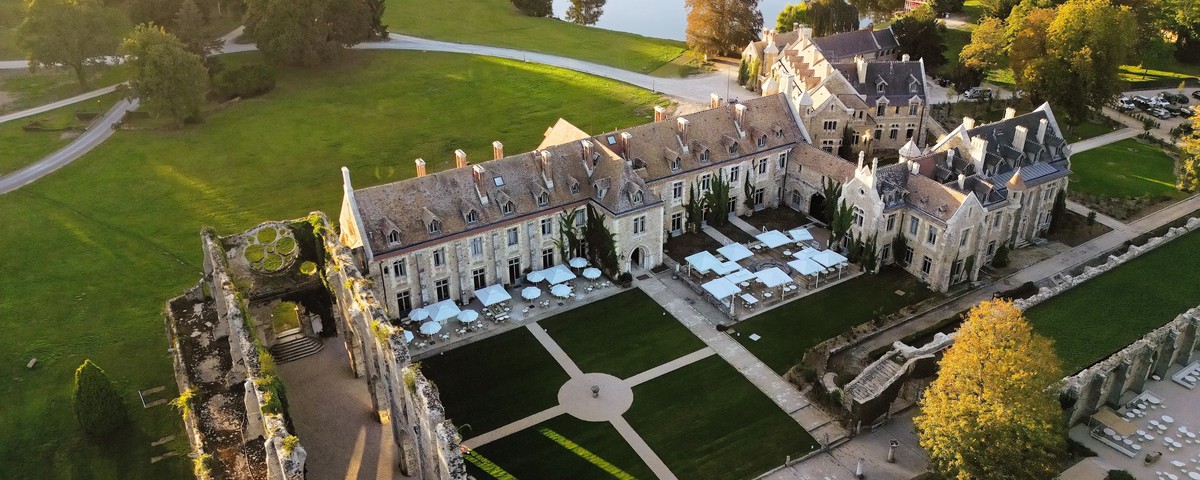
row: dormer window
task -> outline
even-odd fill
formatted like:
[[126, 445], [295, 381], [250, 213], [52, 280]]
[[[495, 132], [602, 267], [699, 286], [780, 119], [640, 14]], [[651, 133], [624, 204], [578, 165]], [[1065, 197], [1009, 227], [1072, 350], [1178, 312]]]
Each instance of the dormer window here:
[[730, 145], [728, 150], [730, 154], [736, 154], [739, 146], [737, 142], [735, 142]]
[[509, 215], [515, 213], [515, 207], [512, 201], [507, 201], [502, 206], [502, 213], [505, 215]]
[[886, 106], [886, 102], [882, 102], [877, 105], [877, 111], [876, 116], [882, 116], [885, 114]]
[[642, 203], [644, 199], [643, 195], [641, 191], [637, 191], [633, 193], [632, 199], [633, 203], [637, 204], [641, 204]]
[[884, 86], [887, 85], [883, 82], [881, 81], [877, 83], [877, 93], [883, 93], [884, 91]]
[[917, 82], [914, 80], [909, 82], [909, 92], [912, 93], [916, 93], [917, 91]]
[[778, 128], [775, 130], [775, 134], [776, 138], [781, 138], [784, 136], [784, 132], [782, 128]]
[[543, 207], [547, 205], [549, 201], [548, 196], [545, 192], [542, 192], [537, 198], [538, 206]]
[[466, 216], [467, 224], [474, 224], [478, 222], [478, 213], [474, 210], [470, 210]]
[[428, 225], [428, 232], [431, 234], [436, 234], [440, 232], [441, 228], [441, 222], [436, 219], [432, 219]]
[[391, 230], [388, 235], [388, 239], [390, 244], [396, 244], [400, 242], [398, 230]]
[[708, 162], [709, 160], [709, 155], [710, 153], [708, 149], [705, 149], [701, 152], [700, 157], [700, 161], [703, 162]]
[[678, 171], [681, 167], [681, 157], [677, 157], [671, 161], [671, 170], [674, 171]]
[[579, 192], [579, 183], [577, 182], [572, 182], [570, 185], [570, 190], [571, 194], [578, 194]]
[[757, 145], [760, 148], [765, 147], [767, 142], [767, 137], [765, 134], [759, 137]]

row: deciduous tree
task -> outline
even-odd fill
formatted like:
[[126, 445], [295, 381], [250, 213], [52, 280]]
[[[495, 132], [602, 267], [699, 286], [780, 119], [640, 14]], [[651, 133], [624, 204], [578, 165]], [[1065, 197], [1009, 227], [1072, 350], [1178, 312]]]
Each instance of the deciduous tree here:
[[335, 58], [345, 49], [373, 36], [372, 14], [365, 0], [248, 0], [244, 21], [247, 34], [253, 38], [264, 55], [273, 62], [293, 65], [312, 66], [327, 62]]
[[994, 17], [986, 17], [981, 20], [978, 25], [971, 33], [971, 40], [959, 54], [959, 61], [964, 67], [980, 70], [989, 70], [997, 67], [1005, 57], [1009, 41], [1004, 22]]
[[937, 70], [946, 61], [943, 55], [945, 48], [944, 33], [946, 28], [942, 23], [937, 21], [936, 15], [930, 7], [925, 6], [914, 10], [908, 14], [901, 17], [893, 23], [892, 30], [900, 46], [898, 51], [909, 55], [913, 60], [923, 59], [927, 71]]
[[511, 0], [513, 4], [519, 10], [526, 15], [536, 17], [549, 17], [553, 16], [553, 4], [552, 0]]
[[94, 437], [102, 437], [112, 433], [127, 423], [128, 419], [126, 408], [115, 388], [106, 376], [105, 372], [89, 360], [85, 360], [83, 364], [76, 370], [72, 396], [73, 411], [82, 430], [87, 434]]
[[944, 15], [948, 13], [956, 13], [962, 11], [966, 0], [930, 0], [925, 4], [930, 7], [939, 15]]
[[809, 7], [809, 16], [814, 37], [821, 37], [856, 30], [859, 24], [859, 9], [843, 0], [812, 0]]
[[1200, 112], [1190, 119], [1194, 127], [1192, 133], [1182, 138], [1182, 148], [1184, 155], [1180, 162], [1178, 178], [1178, 189], [1190, 192], [1200, 191]]
[[756, 40], [763, 23], [762, 16], [757, 7], [758, 0], [685, 0], [685, 7], [688, 12], [687, 19], [686, 36], [689, 47], [707, 55], [724, 55], [738, 52], [750, 42]]
[[201, 57], [188, 51], [180, 40], [159, 26], [144, 24], [138, 26], [123, 42], [121, 52], [128, 57], [127, 63], [131, 71], [130, 88], [141, 99], [142, 107], [154, 115], [169, 117], [179, 125], [185, 122], [197, 120], [200, 116], [208, 86], [208, 76]]
[[[905, 4], [904, 0], [849, 0], [849, 3], [856, 8], [858, 13], [864, 16], [870, 17], [876, 23], [882, 23], [892, 18], [896, 13], [904, 10]], [[857, 29], [857, 23], [854, 28]]]
[[809, 13], [809, 2], [803, 2], [796, 4], [787, 4], [777, 17], [776, 26], [776, 30], [781, 33], [789, 32], [793, 30], [795, 24], [802, 24], [806, 25], [810, 24]]
[[981, 303], [968, 313], [952, 345], [939, 363], [939, 376], [926, 391], [920, 403], [921, 413], [914, 421], [922, 446], [929, 454], [932, 469], [946, 478], [962, 480], [991, 479], [1052, 479], [1059, 473], [1058, 461], [1065, 448], [1065, 435], [1061, 410], [1054, 388], [1062, 376], [1061, 362], [1054, 354], [1052, 342], [1036, 333], [1011, 301], [1000, 299]]
[[571, 0], [571, 5], [567, 8], [566, 16], [567, 20], [577, 24], [586, 25], [593, 25], [598, 22], [603, 13], [603, 9], [607, 0]]
[[979, 0], [979, 6], [984, 16], [994, 17], [1002, 19], [1008, 18], [1011, 12], [1021, 1], [1019, 0]]
[[88, 67], [104, 61], [103, 57], [114, 53], [120, 41], [122, 32], [126, 27], [126, 21], [120, 12], [103, 4], [98, 0], [31, 0], [26, 4], [24, 21], [16, 29], [16, 44], [24, 50], [32, 68], [61, 65], [73, 70], [80, 86], [86, 88]]

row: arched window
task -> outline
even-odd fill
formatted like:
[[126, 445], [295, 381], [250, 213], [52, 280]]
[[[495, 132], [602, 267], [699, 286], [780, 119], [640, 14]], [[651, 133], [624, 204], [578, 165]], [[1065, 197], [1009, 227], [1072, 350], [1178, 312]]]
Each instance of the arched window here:
[[671, 163], [671, 169], [672, 171], [676, 171], [680, 169], [681, 167], [681, 159], [680, 157], [676, 157]]
[[474, 210], [470, 210], [472, 211], [469, 211], [466, 218], [468, 223], [469, 224], [473, 224], [478, 222], [478, 215], [476, 211]]
[[738, 142], [733, 142], [729, 147], [729, 153], [732, 154], [736, 154], [738, 150], [739, 145]]
[[399, 243], [399, 234], [397, 230], [391, 230], [388, 235], [389, 243]]
[[705, 162], [709, 161], [709, 149], [705, 149], [701, 152], [700, 156], [700, 160], [701, 162]]
[[643, 195], [641, 191], [638, 191], [633, 194], [633, 201], [635, 204], [639, 204], [643, 202]]
[[434, 219], [430, 221], [428, 226], [428, 230], [430, 234], [435, 234], [440, 232], [441, 227], [441, 223], [438, 219]]
[[514, 213], [515, 209], [514, 204], [510, 201], [503, 203], [502, 210], [502, 214], [508, 215]]
[[549, 201], [548, 196], [545, 192], [543, 192], [538, 196], [537, 200], [539, 206], [545, 206], [547, 205]]
[[758, 147], [765, 147], [767, 142], [767, 135], [764, 134], [759, 138], [758, 143]]

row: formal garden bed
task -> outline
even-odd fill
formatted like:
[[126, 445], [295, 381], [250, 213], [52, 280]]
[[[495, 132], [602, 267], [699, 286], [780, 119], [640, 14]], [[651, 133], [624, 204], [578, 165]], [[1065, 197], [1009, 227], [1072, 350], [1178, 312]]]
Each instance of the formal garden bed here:
[[751, 215], [740, 218], [760, 231], [765, 230], [778, 230], [784, 232], [807, 224], [813, 221], [809, 216], [785, 206], [781, 206], [776, 208], [767, 208], [762, 210], [756, 211]]
[[565, 472], [569, 472], [569, 478], [583, 480], [610, 480], [628, 475], [638, 479], [655, 479], [651, 471], [611, 424], [588, 422], [564, 415], [528, 428], [473, 450], [465, 455], [470, 473], [477, 479], [504, 478], [501, 471], [517, 478], [539, 479], [564, 478]]
[[1046, 235], [1047, 240], [1057, 241], [1071, 247], [1077, 246], [1111, 231], [1111, 228], [1096, 221], [1069, 210], [1064, 210], [1059, 218], [1054, 219], [1057, 228]]
[[685, 258], [695, 253], [706, 250], [714, 251], [723, 246], [720, 242], [707, 234], [702, 232], [696, 232], [694, 233], [687, 233], [669, 238], [664, 248], [664, 254], [668, 256], [677, 263], [681, 264], [685, 264]]

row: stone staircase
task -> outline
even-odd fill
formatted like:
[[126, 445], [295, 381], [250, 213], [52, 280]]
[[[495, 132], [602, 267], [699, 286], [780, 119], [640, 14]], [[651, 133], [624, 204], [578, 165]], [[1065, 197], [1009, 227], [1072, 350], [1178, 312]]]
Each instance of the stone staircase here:
[[322, 340], [318, 337], [312, 337], [304, 335], [299, 329], [284, 334], [278, 338], [278, 343], [268, 349], [277, 364], [281, 364], [297, 360], [320, 352], [324, 346]]
[[889, 386], [904, 366], [896, 362], [896, 355], [888, 355], [869, 366], [845, 388], [846, 392], [852, 398], [859, 401], [864, 401], [873, 397], [885, 388]]

